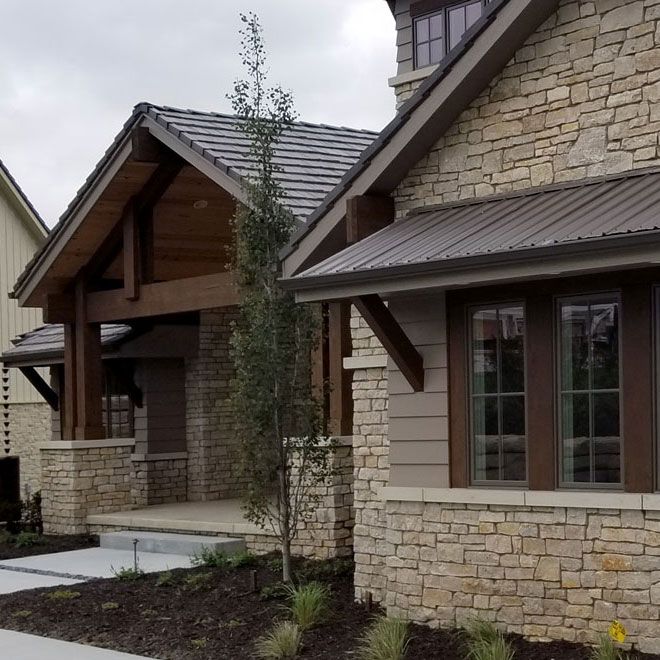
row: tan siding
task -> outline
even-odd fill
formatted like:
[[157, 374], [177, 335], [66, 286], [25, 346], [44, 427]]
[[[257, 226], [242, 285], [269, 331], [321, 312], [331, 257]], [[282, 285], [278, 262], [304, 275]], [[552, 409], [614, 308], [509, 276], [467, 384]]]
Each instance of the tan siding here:
[[410, 15], [410, 0], [397, 0], [396, 4], [395, 13], [397, 36], [396, 44], [397, 46], [397, 60], [398, 66], [397, 73], [401, 74], [409, 72], [413, 70], [412, 33], [412, 23]]
[[[10, 346], [11, 339], [22, 333], [32, 329], [42, 323], [41, 309], [20, 309], [16, 301], [10, 299], [9, 295], [18, 277], [39, 246], [40, 240], [27, 227], [16, 205], [12, 202], [9, 193], [0, 188], [0, 351], [4, 351]], [[18, 370], [11, 369], [10, 374], [10, 403], [38, 403], [44, 401]], [[43, 376], [47, 378], [45, 371]]]
[[408, 486], [445, 487], [449, 485], [448, 472], [448, 413], [446, 349], [445, 303], [443, 293], [430, 296], [390, 300], [390, 309], [425, 359], [425, 392], [415, 393], [390, 359], [388, 367], [390, 466], [390, 486]]

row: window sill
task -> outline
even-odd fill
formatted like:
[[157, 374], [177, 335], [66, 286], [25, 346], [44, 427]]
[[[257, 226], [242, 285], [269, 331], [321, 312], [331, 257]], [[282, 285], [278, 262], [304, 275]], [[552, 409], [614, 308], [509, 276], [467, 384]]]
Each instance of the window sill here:
[[395, 76], [388, 79], [388, 85], [391, 87], [396, 87], [400, 85], [412, 83], [426, 78], [435, 71], [439, 64], [435, 64], [429, 66], [403, 73]]
[[450, 503], [484, 505], [500, 505], [542, 507], [559, 507], [587, 509], [611, 509], [660, 511], [660, 494], [641, 494], [595, 491], [534, 491], [514, 489], [498, 489], [472, 488], [466, 489], [386, 487], [381, 490], [383, 501], [403, 501], [437, 503]]
[[43, 451], [52, 450], [76, 450], [104, 448], [130, 447], [135, 445], [135, 438], [111, 439], [87, 440], [63, 441], [51, 441], [39, 444], [38, 448]]

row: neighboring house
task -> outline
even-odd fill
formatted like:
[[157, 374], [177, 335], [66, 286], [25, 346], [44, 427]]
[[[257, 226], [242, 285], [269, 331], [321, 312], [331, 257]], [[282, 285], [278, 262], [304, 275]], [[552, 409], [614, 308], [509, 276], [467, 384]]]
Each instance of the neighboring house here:
[[[129, 525], [249, 535], [248, 546], [253, 549], [273, 548], [273, 540], [244, 521], [237, 502], [244, 491], [229, 401], [232, 364], [229, 355], [229, 337], [239, 298], [230, 269], [233, 219], [237, 204], [243, 203], [245, 178], [256, 170], [249, 144], [237, 117], [140, 104], [18, 281], [14, 293], [21, 306], [42, 308], [47, 325], [16, 339], [14, 347], [2, 356], [7, 366], [51, 368], [51, 383], [37, 383], [54, 410], [52, 439], [41, 445], [43, 512], [46, 531], [66, 534]], [[349, 319], [338, 306], [329, 305], [324, 316], [328, 331], [317, 361], [316, 376], [339, 384], [330, 391], [326, 419], [329, 433], [350, 438], [335, 456], [344, 476], [328, 486], [326, 506], [298, 537], [298, 550], [319, 556], [350, 554], [352, 538], [350, 433], [352, 420], [350, 382], [342, 380], [342, 349], [350, 342]], [[286, 129], [275, 152], [286, 205], [302, 224], [376, 137], [370, 132], [296, 122]], [[180, 516], [156, 526], [152, 509], [117, 517], [122, 511], [173, 503], [182, 505]], [[186, 508], [185, 503], [224, 501], [226, 508]], [[234, 519], [217, 520], [220, 510], [229, 511]], [[212, 519], [190, 518], [207, 510]]]
[[[41, 322], [41, 311], [32, 309], [20, 309], [16, 301], [10, 299], [9, 294], [17, 278], [33, 255], [43, 244], [48, 234], [48, 229], [37, 212], [1, 160], [0, 162], [0, 351], [9, 348], [11, 339], [17, 334], [28, 330]], [[16, 457], [20, 460], [0, 462], [0, 490], [11, 485], [12, 497], [39, 490], [40, 478], [38, 443], [48, 438], [50, 431], [50, 411], [42, 398], [19, 371], [13, 371], [3, 368], [1, 372], [0, 395], [0, 407], [2, 414], [0, 449], [0, 457]]]
[[[660, 152], [660, 13], [657, 0], [494, 0], [488, 3], [443, 0], [391, 1], [399, 32], [399, 75], [391, 81], [401, 105], [396, 117], [297, 235], [284, 260], [285, 283], [304, 301], [343, 300], [354, 305], [352, 356], [344, 364], [353, 371], [356, 596], [384, 604], [390, 614], [450, 625], [478, 615], [529, 637], [593, 641], [617, 618], [628, 628], [628, 641], [643, 651], [660, 652], [660, 487], [657, 366], [660, 347]], [[475, 21], [459, 42], [456, 31]]]

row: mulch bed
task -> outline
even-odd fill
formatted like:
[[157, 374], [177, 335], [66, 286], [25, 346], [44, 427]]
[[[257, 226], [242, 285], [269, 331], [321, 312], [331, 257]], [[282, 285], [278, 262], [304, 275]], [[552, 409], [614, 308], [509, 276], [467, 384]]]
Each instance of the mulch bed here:
[[4, 533], [0, 532], [0, 560], [4, 560], [38, 555], [76, 550], [98, 546], [98, 537], [88, 535], [56, 536], [40, 536], [38, 540], [35, 544], [23, 547], [17, 547], [16, 542], [17, 536], [7, 537]]
[[[41, 589], [0, 596], [0, 627], [72, 641], [81, 642], [166, 660], [196, 659], [203, 660], [253, 658], [254, 640], [266, 632], [274, 620], [283, 616], [282, 600], [273, 595], [273, 585], [277, 584], [279, 573], [272, 559], [264, 558], [255, 566], [236, 569], [201, 568], [171, 571], [164, 586], [156, 574], [144, 576], [134, 581], [98, 580], [62, 589], [79, 593], [72, 598], [49, 598], [45, 595], [56, 590]], [[302, 566], [308, 578], [329, 582], [333, 593], [332, 616], [323, 626], [305, 633], [301, 658], [320, 660], [354, 658], [358, 639], [374, 615], [353, 602], [353, 588], [349, 565], [345, 563], [307, 563]], [[464, 660], [465, 652], [456, 633], [412, 625], [412, 639], [407, 657], [413, 660]], [[512, 637], [516, 650], [516, 660], [588, 660], [590, 651], [584, 647], [568, 643], [534, 644]], [[251, 591], [251, 571], [256, 571], [258, 591]], [[643, 658], [659, 660], [660, 656], [638, 656]]]

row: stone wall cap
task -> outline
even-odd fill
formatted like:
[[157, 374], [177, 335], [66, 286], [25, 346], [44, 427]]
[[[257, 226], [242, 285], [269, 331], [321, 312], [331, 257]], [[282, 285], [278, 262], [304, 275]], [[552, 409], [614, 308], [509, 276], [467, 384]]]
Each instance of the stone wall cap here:
[[415, 82], [426, 78], [437, 69], [437, 64], [417, 69], [397, 75], [388, 79], [388, 85], [391, 87], [395, 87], [404, 84]]
[[187, 459], [189, 453], [185, 452], [156, 453], [149, 453], [143, 454], [135, 453], [131, 455], [131, 460], [135, 462], [148, 462], [164, 460], [172, 460]]
[[67, 441], [52, 441], [39, 444], [40, 451], [65, 450], [77, 450], [98, 448], [131, 447], [135, 445], [135, 438], [110, 438], [108, 439], [87, 440]]
[[660, 493], [652, 494], [639, 494], [602, 491], [534, 491], [518, 489], [472, 488], [430, 488], [408, 487], [384, 487], [381, 492], [384, 501], [403, 501], [470, 504], [523, 506], [533, 507], [568, 508], [611, 510], [660, 510]]
[[375, 368], [385, 368], [388, 364], [388, 357], [386, 353], [381, 355], [359, 356], [347, 357], [343, 359], [343, 368], [346, 370], [353, 370]]

